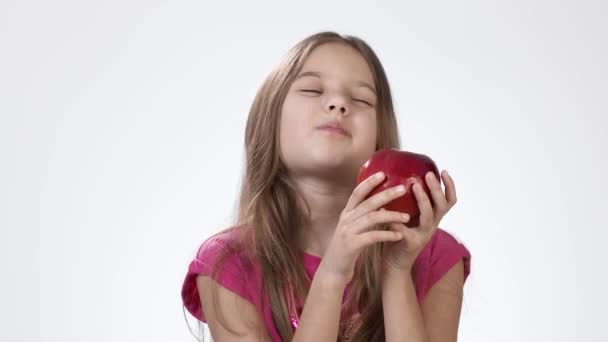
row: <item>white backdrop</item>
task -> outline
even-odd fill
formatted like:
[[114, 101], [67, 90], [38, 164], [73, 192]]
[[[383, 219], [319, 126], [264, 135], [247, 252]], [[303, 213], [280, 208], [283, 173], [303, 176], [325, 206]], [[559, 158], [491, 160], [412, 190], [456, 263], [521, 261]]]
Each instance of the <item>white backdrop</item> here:
[[393, 91], [404, 149], [428, 154], [454, 177], [460, 200], [440, 225], [466, 244], [473, 256], [472, 273], [466, 284], [460, 331], [460, 341], [608, 341], [605, 325], [607, 298], [605, 229], [608, 129], [607, 4], [603, 1], [498, 1], [368, 2], [168, 1], [43, 1], [3, 0], [0, 5], [0, 307], [0, 341], [193, 341], [183, 318], [180, 291], [185, 271], [200, 242], [230, 221], [242, 170], [244, 124], [250, 104], [266, 73], [295, 42], [322, 29], [357, 35], [368, 41], [384, 63]]

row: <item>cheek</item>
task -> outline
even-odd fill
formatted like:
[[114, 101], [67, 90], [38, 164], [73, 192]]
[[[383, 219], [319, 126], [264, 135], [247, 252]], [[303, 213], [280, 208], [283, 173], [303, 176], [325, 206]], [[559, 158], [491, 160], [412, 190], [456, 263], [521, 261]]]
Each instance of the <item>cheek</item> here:
[[294, 96], [292, 97], [288, 96], [285, 100], [282, 109], [282, 122], [281, 126], [287, 131], [294, 133], [304, 130], [313, 123], [313, 117], [314, 110], [311, 106], [310, 102]]
[[304, 139], [303, 135], [306, 128], [309, 125], [305, 111], [297, 102], [286, 98], [281, 111], [281, 118], [279, 128], [281, 151], [284, 157], [287, 154], [297, 146], [301, 144], [300, 140]]
[[371, 114], [363, 116], [363, 115], [359, 116], [357, 122], [356, 121], [358, 134], [361, 138], [363, 144], [367, 145], [371, 145], [375, 148], [377, 137], [377, 125], [376, 118], [375, 114], [371, 113]]
[[287, 98], [285, 101], [281, 111], [281, 129], [287, 131], [291, 131], [294, 127], [298, 125], [299, 121], [302, 119], [301, 110], [296, 102]]

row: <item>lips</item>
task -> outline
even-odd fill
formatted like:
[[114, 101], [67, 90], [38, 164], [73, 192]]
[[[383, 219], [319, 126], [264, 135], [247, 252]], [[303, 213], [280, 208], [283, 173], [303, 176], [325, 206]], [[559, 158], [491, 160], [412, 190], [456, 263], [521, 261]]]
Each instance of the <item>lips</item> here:
[[333, 121], [319, 126], [317, 126], [317, 129], [330, 131], [341, 134], [345, 136], [349, 136], [350, 138], [350, 133], [344, 128], [342, 126], [339, 122], [335, 121]]

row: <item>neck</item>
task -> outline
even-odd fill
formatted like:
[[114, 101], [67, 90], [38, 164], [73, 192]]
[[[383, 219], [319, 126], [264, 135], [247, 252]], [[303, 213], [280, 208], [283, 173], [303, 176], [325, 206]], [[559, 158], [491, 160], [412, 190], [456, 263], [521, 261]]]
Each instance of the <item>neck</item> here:
[[341, 214], [348, 201], [355, 184], [338, 184], [334, 181], [315, 178], [298, 178], [294, 180], [296, 185], [310, 207], [311, 213], [310, 219], [305, 222], [297, 231], [298, 239], [300, 248], [307, 253], [319, 256], [323, 256], [338, 223]]

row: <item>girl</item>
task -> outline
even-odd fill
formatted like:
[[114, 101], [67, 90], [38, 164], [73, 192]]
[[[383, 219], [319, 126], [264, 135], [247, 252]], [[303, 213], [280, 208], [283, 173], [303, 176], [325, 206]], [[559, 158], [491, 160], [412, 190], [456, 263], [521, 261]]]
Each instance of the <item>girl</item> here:
[[205, 240], [191, 264], [182, 287], [183, 302], [188, 311], [202, 322], [207, 322], [213, 339], [219, 341], [456, 341], [464, 283], [470, 271], [470, 254], [464, 245], [438, 227], [440, 220], [456, 202], [455, 183], [444, 170], [441, 174], [446, 190], [430, 172], [425, 180], [432, 192], [435, 208], [419, 185], [413, 189], [422, 212], [418, 227], [407, 227], [408, 215], [381, 209], [383, 205], [404, 194], [404, 189], [396, 187], [365, 199], [366, 195], [385, 178], [383, 174], [372, 176], [355, 187], [358, 170], [374, 151], [387, 147], [400, 148], [390, 88], [383, 67], [372, 49], [360, 38], [324, 31], [308, 37], [294, 46], [263, 83], [251, 107], [245, 133], [246, 167], [242, 185], [237, 219], [233, 226]]

